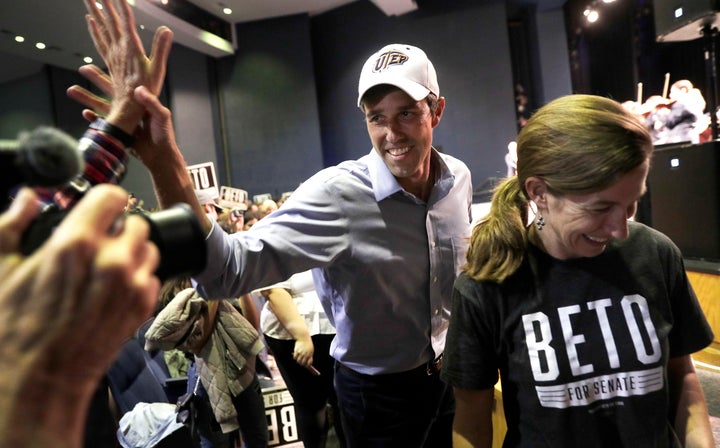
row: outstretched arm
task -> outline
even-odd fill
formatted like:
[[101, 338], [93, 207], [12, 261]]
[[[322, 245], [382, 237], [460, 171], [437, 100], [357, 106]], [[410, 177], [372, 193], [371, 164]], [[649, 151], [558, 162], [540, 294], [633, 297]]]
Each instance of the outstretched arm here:
[[[155, 35], [151, 57], [145, 55], [136, 28], [132, 10], [125, 0], [116, 0], [120, 6], [116, 9], [109, 0], [101, 12], [92, 0], [85, 0], [88, 11], [88, 25], [94, 44], [108, 66], [109, 75], [93, 65], [81, 68], [81, 74], [94, 83], [110, 97], [111, 101], [103, 99], [78, 86], [71, 87], [68, 91], [69, 96], [92, 109], [84, 112], [85, 117], [92, 119], [98, 114], [107, 114], [107, 120], [129, 133], [135, 133], [136, 140], [133, 146], [133, 152], [150, 171], [159, 204], [164, 208], [179, 202], [190, 204], [207, 234], [213, 226], [198, 201], [184, 160], [176, 142], [170, 110], [163, 106], [157, 97], [161, 89], [172, 36], [172, 32], [167, 27], [160, 27]], [[136, 129], [137, 123], [143, 117], [143, 127]]]

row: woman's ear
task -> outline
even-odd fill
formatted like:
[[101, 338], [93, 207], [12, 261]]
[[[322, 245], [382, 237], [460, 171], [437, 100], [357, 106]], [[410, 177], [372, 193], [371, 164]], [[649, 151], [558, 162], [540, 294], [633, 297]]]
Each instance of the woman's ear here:
[[544, 208], [547, 206], [547, 191], [548, 189], [546, 183], [541, 179], [537, 177], [530, 177], [525, 180], [525, 189], [527, 193], [530, 200], [539, 206], [537, 207]]

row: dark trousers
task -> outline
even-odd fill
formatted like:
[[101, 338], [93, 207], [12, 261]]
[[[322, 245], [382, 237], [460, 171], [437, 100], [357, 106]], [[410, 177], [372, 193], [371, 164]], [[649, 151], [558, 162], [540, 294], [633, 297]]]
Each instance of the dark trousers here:
[[343, 427], [348, 445], [352, 448], [394, 448], [398, 447], [417, 448], [450, 448], [452, 444], [452, 423], [454, 416], [454, 399], [452, 388], [439, 379], [439, 373], [428, 375], [424, 366], [407, 372], [382, 375], [365, 375], [354, 371], [340, 363], [336, 363], [335, 376], [335, 386], [341, 411]]
[[[266, 448], [268, 444], [268, 427], [262, 392], [257, 375], [246, 389], [232, 399], [233, 404], [237, 412], [243, 446], [249, 448]], [[207, 392], [201, 382], [197, 394], [203, 398], [206, 405], [205, 409], [200, 412], [199, 423], [201, 430], [200, 444], [202, 448], [235, 448], [237, 437], [237, 431], [230, 433], [223, 433], [212, 412]], [[188, 371], [188, 391], [192, 391], [197, 381], [197, 373], [196, 366], [193, 362]]]
[[333, 424], [341, 446], [344, 447], [343, 434], [333, 382], [334, 374], [334, 360], [329, 354], [329, 348], [334, 335], [318, 335], [312, 336], [314, 348], [313, 366], [320, 372], [320, 376], [313, 375], [310, 371], [298, 364], [292, 357], [295, 340], [280, 340], [265, 335], [265, 339], [272, 353], [289, 392], [293, 398], [296, 418], [299, 435], [306, 448], [320, 448], [324, 446], [329, 425], [325, 406], [330, 405], [333, 411]]

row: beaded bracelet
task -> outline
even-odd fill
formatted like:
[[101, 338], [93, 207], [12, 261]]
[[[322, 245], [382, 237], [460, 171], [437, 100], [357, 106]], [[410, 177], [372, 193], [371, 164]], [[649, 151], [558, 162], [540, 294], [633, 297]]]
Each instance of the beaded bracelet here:
[[90, 128], [104, 133], [122, 143], [125, 147], [131, 147], [134, 141], [134, 136], [129, 134], [118, 127], [108, 122], [101, 118], [98, 118], [90, 124]]

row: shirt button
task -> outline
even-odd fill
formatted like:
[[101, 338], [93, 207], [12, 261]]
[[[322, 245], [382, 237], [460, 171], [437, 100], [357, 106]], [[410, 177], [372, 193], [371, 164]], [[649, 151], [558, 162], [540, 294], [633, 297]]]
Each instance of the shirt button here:
[[436, 316], [440, 314], [440, 310], [439, 309], [436, 309], [435, 308], [434, 313]]
[[434, 248], [436, 247], [436, 242], [433, 241], [431, 244], [431, 247]]
[[436, 275], [434, 278], [433, 276], [433, 282], [436, 283], [437, 283], [438, 279]]

